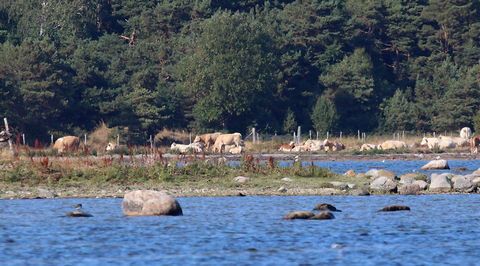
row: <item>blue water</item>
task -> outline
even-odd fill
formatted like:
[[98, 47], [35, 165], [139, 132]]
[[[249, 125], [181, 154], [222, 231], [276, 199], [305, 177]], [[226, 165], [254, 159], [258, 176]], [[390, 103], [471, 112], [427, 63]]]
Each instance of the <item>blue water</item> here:
[[[421, 196], [374, 196], [366, 197], [344, 196], [297, 196], [194, 198], [178, 198], [185, 216], [175, 217], [125, 217], [121, 211], [121, 199], [55, 199], [33, 200], [0, 200], [0, 265], [7, 265], [249, 265], [383, 265], [479, 265], [480, 235], [480, 195], [425, 195]], [[282, 216], [292, 210], [311, 210], [316, 203], [328, 202], [344, 212], [335, 213], [335, 220], [283, 220]], [[82, 202], [85, 210], [92, 214], [92, 218], [78, 218], [64, 217], [71, 205]], [[411, 206], [411, 211], [380, 213], [375, 211], [389, 204], [401, 204]]]
[[[456, 169], [462, 167], [468, 169], [464, 171], [456, 171], [457, 174], [468, 174], [480, 168], [480, 160], [447, 160], [451, 170], [420, 170], [421, 167], [429, 162], [428, 160], [404, 160], [402, 161], [317, 161], [313, 162], [315, 165], [326, 168], [338, 173], [342, 174], [351, 169], [355, 170], [356, 173], [364, 173], [372, 169], [383, 169], [391, 171], [398, 175], [417, 172], [418, 173], [424, 173], [428, 175], [432, 173], [445, 172], [452, 172]], [[282, 165], [293, 164], [286, 162], [282, 162]], [[312, 162], [303, 162], [304, 165], [308, 165]]]

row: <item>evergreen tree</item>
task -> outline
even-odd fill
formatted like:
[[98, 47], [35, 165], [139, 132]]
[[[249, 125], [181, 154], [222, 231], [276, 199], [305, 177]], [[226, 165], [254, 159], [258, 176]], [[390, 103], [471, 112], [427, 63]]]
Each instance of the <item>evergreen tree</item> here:
[[330, 132], [334, 130], [338, 122], [338, 117], [335, 105], [330, 99], [324, 96], [319, 96], [317, 101], [312, 111], [311, 118], [313, 122], [314, 128], [318, 131], [330, 131]]
[[320, 76], [320, 81], [326, 89], [325, 93], [326, 97], [332, 99], [336, 106], [338, 106], [339, 121], [339, 126], [346, 131], [356, 131], [357, 129], [370, 130], [375, 126], [376, 121], [375, 84], [373, 73], [373, 65], [370, 58], [364, 49], [357, 49], [353, 54], [347, 57], [339, 63], [332, 66], [327, 72]]
[[295, 119], [295, 116], [292, 110], [291, 109], [287, 109], [286, 117], [285, 117], [283, 125], [283, 131], [287, 134], [291, 133], [292, 132], [296, 132], [297, 127], [297, 123]]
[[415, 131], [415, 126], [416, 120], [414, 115], [415, 113], [415, 107], [413, 103], [409, 101], [405, 93], [398, 88], [394, 95], [390, 98], [385, 100], [383, 111], [383, 129], [390, 132], [395, 131], [401, 130], [406, 131]]

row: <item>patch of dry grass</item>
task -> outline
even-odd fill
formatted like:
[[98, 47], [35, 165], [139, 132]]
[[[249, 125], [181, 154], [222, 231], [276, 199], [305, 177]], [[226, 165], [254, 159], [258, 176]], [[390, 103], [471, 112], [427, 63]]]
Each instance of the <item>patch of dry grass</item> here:
[[190, 137], [192, 138], [192, 142], [195, 137], [195, 134], [184, 131], [176, 130], [163, 129], [163, 130], [157, 133], [154, 138], [156, 142], [162, 144], [160, 145], [168, 146], [173, 142], [186, 144], [190, 143]]

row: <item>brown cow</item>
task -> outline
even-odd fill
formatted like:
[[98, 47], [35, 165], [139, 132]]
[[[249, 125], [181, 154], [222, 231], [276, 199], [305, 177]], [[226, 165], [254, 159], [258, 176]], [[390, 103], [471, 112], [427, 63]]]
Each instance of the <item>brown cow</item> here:
[[53, 149], [56, 149], [58, 153], [61, 153], [69, 151], [77, 151], [79, 147], [80, 141], [79, 137], [73, 136], [66, 136], [56, 140], [54, 144]]
[[471, 153], [478, 153], [478, 148], [480, 145], [480, 136], [474, 136], [470, 138], [470, 145]]

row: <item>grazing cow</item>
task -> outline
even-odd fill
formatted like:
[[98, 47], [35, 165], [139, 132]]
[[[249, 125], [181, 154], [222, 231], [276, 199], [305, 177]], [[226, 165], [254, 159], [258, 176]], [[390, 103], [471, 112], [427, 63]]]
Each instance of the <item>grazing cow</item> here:
[[279, 151], [287, 152], [291, 152], [292, 150], [295, 146], [294, 142], [293, 141], [288, 144], [281, 145], [278, 150]]
[[377, 149], [377, 146], [373, 144], [362, 144], [360, 148], [360, 151], [365, 151]]
[[464, 139], [470, 139], [472, 136], [472, 131], [469, 127], [465, 127], [460, 130], [460, 137]]
[[217, 137], [215, 142], [213, 146], [213, 151], [216, 152], [221, 152], [224, 145], [234, 145], [238, 147], [242, 144], [242, 135], [239, 133], [235, 133], [231, 134], [222, 134]]
[[206, 147], [207, 151], [210, 147], [210, 146], [214, 144], [218, 136], [222, 134], [222, 133], [217, 132], [215, 133], [210, 133], [201, 135], [197, 135], [194, 140], [193, 143], [203, 143]]
[[474, 136], [470, 138], [470, 145], [471, 153], [476, 153], [474, 154], [478, 153], [478, 148], [480, 145], [480, 136]]
[[180, 144], [172, 143], [170, 149], [172, 151], [177, 151], [181, 153], [185, 153], [193, 151], [198, 153], [203, 152], [203, 144], [199, 143], [192, 143], [187, 145], [185, 144]]
[[66, 136], [60, 138], [56, 140], [54, 144], [53, 149], [56, 149], [59, 154], [62, 153], [69, 151], [77, 151], [79, 147], [80, 141], [79, 137], [73, 136]]
[[384, 141], [382, 144], [378, 145], [378, 149], [383, 150], [394, 149], [398, 149], [407, 148], [407, 147], [406, 143], [402, 141], [392, 140], [386, 140], [388, 141]]

